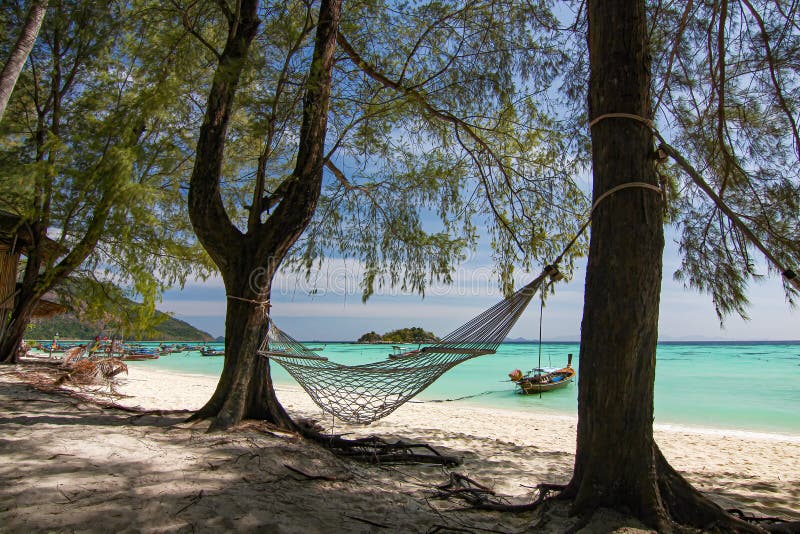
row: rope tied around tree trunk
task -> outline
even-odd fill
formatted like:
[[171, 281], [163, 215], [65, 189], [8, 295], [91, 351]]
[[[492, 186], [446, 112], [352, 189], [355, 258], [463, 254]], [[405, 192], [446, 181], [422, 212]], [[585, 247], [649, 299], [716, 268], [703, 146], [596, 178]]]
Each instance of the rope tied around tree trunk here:
[[654, 121], [635, 114], [625, 113], [607, 113], [594, 118], [589, 124], [589, 130], [595, 125], [603, 120], [611, 118], [624, 118], [633, 120], [644, 124], [652, 130], [656, 130]]
[[262, 307], [266, 307], [267, 309], [271, 308], [271, 304], [269, 299], [265, 300], [256, 300], [243, 298], [228, 294], [225, 296], [229, 299], [237, 300], [257, 305]]
[[593, 203], [588, 212], [587, 219], [573, 238], [565, 247], [561, 253], [551, 265], [553, 268], [562, 260], [564, 255], [567, 253], [589, 226], [596, 210], [602, 202], [612, 195], [622, 190], [633, 188], [639, 188], [652, 190], [663, 196], [663, 190], [658, 186], [644, 182], [626, 182], [610, 189], [599, 196]]
[[[594, 118], [589, 124], [589, 128], [604, 120], [614, 118], [620, 118], [632, 120], [647, 126], [658, 139], [660, 143], [659, 152], [672, 158], [689, 176], [694, 182], [734, 224], [756, 248], [758, 248], [782, 275], [786, 283], [792, 286], [800, 293], [800, 278], [795, 270], [782, 263], [761, 241], [700, 175], [700, 174], [675, 148], [670, 145], [656, 127], [654, 121], [635, 114], [625, 113], [607, 113]], [[602, 197], [602, 195], [592, 207], [592, 212]], [[584, 231], [586, 227], [582, 227], [578, 235]]]

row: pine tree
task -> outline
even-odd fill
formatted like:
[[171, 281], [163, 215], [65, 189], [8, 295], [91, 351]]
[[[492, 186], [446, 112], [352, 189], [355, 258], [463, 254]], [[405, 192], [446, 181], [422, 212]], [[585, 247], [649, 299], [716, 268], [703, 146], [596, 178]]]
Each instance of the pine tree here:
[[136, 15], [139, 5], [133, 3], [61, 1], [54, 6], [41, 31], [9, 104], [9, 112], [2, 124], [0, 187], [3, 209], [17, 216], [30, 238], [11, 315], [3, 318], [0, 340], [0, 361], [13, 362], [36, 303], [44, 294], [71, 279], [81, 278], [130, 287], [130, 293], [141, 296], [152, 313], [156, 295], [163, 286], [182, 281], [192, 271], [202, 274], [207, 263], [178, 207], [182, 205], [181, 179], [188, 150], [180, 144], [187, 105], [175, 97], [184, 91], [179, 78], [170, 75], [170, 69], [176, 64], [180, 46], [162, 47], [165, 36]]
[[[593, 213], [581, 338], [581, 366], [577, 452], [573, 478], [561, 496], [573, 498], [573, 513], [586, 516], [600, 506], [629, 512], [663, 533], [685, 526], [733, 531], [759, 531], [754, 527], [731, 516], [696, 490], [670, 466], [653, 440], [653, 396], [665, 219], [682, 223], [684, 262], [678, 274], [694, 286], [711, 292], [721, 318], [734, 311], [745, 314], [745, 284], [758, 273], [751, 257], [753, 249], [765, 252], [771, 271], [786, 271], [784, 283], [789, 299], [798, 294], [786, 267], [800, 260], [798, 201], [800, 184], [796, 120], [798, 78], [789, 61], [796, 39], [796, 7], [778, 2], [756, 9], [748, 2], [685, 3], [682, 10], [649, 11], [644, 0], [589, 1], [588, 5], [589, 101], [593, 165], [593, 192], [595, 200], [623, 183], [641, 182], [662, 188], [667, 195], [641, 187], [620, 190], [601, 201]], [[674, 119], [674, 135], [686, 154], [667, 143], [665, 136], [651, 127], [657, 113]], [[658, 170], [656, 161], [670, 155], [677, 165]], [[653, 97], [653, 71], [659, 90]], [[651, 31], [658, 40], [650, 44]], [[699, 174], [691, 160], [698, 161]]]

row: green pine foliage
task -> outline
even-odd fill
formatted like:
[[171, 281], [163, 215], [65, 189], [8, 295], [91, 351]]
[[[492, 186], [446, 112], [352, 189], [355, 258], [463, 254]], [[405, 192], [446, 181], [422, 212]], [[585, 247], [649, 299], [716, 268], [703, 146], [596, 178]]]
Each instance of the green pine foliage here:
[[[186, 36], [186, 30], [150, 2], [84, 1], [66, 0], [51, 4], [27, 66], [20, 77], [0, 129], [0, 195], [3, 209], [20, 217], [30, 228], [41, 229], [58, 243], [57, 253], [48, 256], [22, 283], [40, 293], [78, 279], [121, 286], [146, 305], [139, 314], [143, 324], [153, 320], [157, 296], [166, 287], [183, 284], [189, 276], [202, 277], [210, 273], [210, 261], [197, 244], [185, 211], [184, 183], [191, 168], [191, 154], [196, 117], [192, 94], [196, 87], [183, 67], [195, 53]], [[11, 23], [21, 16], [15, 1], [0, 7], [0, 18]], [[106, 296], [101, 292], [88, 292], [82, 296], [88, 306], [100, 306]], [[198, 68], [191, 75], [202, 76], [203, 68]]]
[[[678, 165], [668, 161], [662, 172], [669, 200], [669, 219], [677, 228], [683, 260], [674, 276], [687, 286], [711, 294], [720, 320], [733, 313], [747, 318], [747, 287], [769, 273], [780, 275], [778, 271], [800, 267], [800, 130], [798, 114], [800, 107], [800, 81], [798, 57], [800, 5], [789, 2], [725, 2], [678, 3], [652, 12], [655, 86], [655, 113], [657, 124], [669, 144], [675, 147], [723, 202], [781, 265], [766, 262], [752, 239]], [[784, 279], [786, 297], [790, 304], [796, 304], [800, 292]]]
[[[483, 239], [492, 246], [498, 279], [508, 292], [513, 288], [514, 265], [538, 271], [540, 264], [551, 262], [580, 225], [586, 205], [585, 195], [573, 180], [577, 168], [559, 128], [548, 115], [547, 104], [535, 96], [558, 77], [558, 67], [568, 60], [554, 36], [557, 21], [544, 2], [501, 1], [482, 3], [437, 0], [411, 3], [377, 2], [345, 4], [342, 15], [340, 45], [332, 81], [323, 189], [313, 220], [283, 262], [284, 267], [309, 274], [327, 258], [350, 258], [360, 268], [362, 299], [387, 286], [423, 294], [433, 281], [450, 282], [453, 270]], [[266, 216], [249, 214], [256, 198], [265, 198], [271, 206], [279, 204], [296, 160], [305, 79], [312, 50], [317, 6], [306, 1], [263, 2], [259, 37], [255, 41], [236, 98], [236, 110], [229, 126], [222, 193], [228, 214], [242, 232]], [[220, 12], [202, 2], [174, 6], [183, 21], [193, 29], [198, 50], [205, 51], [210, 62], [225, 45], [220, 35], [210, 31]], [[583, 253], [580, 242], [562, 263], [568, 273], [574, 257]]]

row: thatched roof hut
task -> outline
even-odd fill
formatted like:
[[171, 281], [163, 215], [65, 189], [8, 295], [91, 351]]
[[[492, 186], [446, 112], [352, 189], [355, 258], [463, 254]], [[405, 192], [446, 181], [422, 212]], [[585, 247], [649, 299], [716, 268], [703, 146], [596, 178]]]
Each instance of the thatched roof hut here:
[[[0, 313], [4, 313], [12, 309], [14, 305], [14, 296], [17, 286], [17, 279], [20, 257], [35, 242], [30, 228], [20, 216], [0, 209]], [[51, 294], [40, 300], [34, 312], [34, 317], [48, 317], [66, 312], [66, 308], [53, 300], [55, 296]], [[60, 248], [58, 243], [48, 238], [45, 245], [49, 253], [56, 253]]]
[[57, 297], [51, 293], [46, 294], [39, 300], [34, 309], [32, 318], [36, 319], [47, 318], [62, 314], [69, 311], [67, 307], [57, 302]]

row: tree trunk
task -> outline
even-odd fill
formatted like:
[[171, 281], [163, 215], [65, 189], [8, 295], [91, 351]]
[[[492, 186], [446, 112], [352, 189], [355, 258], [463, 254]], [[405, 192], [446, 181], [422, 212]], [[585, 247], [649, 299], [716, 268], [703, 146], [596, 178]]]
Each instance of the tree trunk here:
[[[665, 518], [659, 505], [652, 434], [655, 358], [664, 236], [660, 198], [654, 191], [628, 188], [606, 198], [593, 213], [581, 339], [581, 375], [579, 385], [578, 444], [573, 484], [576, 488], [575, 510], [579, 512], [601, 506], [626, 506], [649, 524], [661, 526]], [[607, 113], [623, 112], [650, 118], [650, 61], [645, 24], [645, 4], [639, 0], [590, 1], [589, 6], [589, 42], [591, 75], [589, 93], [590, 117], [595, 118]], [[652, 153], [652, 135], [647, 127], [630, 119], [614, 118], [601, 121], [592, 127], [593, 191], [595, 199], [615, 186], [628, 182], [657, 183]]]
[[[222, 374], [212, 398], [190, 420], [213, 418], [210, 430], [224, 430], [246, 419], [265, 420], [284, 428], [290, 429], [294, 428], [294, 424], [276, 398], [271, 378], [269, 360], [256, 354], [267, 332], [268, 326], [267, 307], [256, 303], [229, 298], [226, 313], [225, 346], [225, 359]], [[232, 290], [226, 285], [226, 291], [233, 295]], [[239, 280], [247, 285], [247, 279]]]
[[[660, 531], [671, 531], [675, 521], [703, 528], [718, 520], [736, 529], [750, 529], [749, 525], [734, 520], [692, 488], [665, 460], [653, 441], [655, 360], [664, 240], [662, 202], [657, 192], [637, 187], [618, 191], [601, 202], [593, 213], [581, 337], [577, 451], [573, 477], [563, 496], [573, 497], [573, 512], [584, 516], [601, 506], [629, 512]], [[644, 0], [590, 0], [588, 4], [590, 65], [589, 111], [592, 120], [609, 113], [626, 113], [649, 119], [652, 115], [650, 100], [651, 67]], [[615, 186], [631, 181], [657, 185], [652, 134], [646, 125], [629, 118], [605, 118], [592, 126], [593, 194], [595, 199]]]
[[[270, 202], [253, 202], [246, 234], [234, 226], [227, 214], [220, 191], [226, 132], [239, 79], [258, 25], [256, 0], [246, 0], [230, 22], [228, 39], [209, 96], [204, 122], [200, 132], [188, 198], [191, 221], [200, 241], [222, 273], [228, 298], [226, 317], [226, 359], [218, 387], [210, 401], [190, 419], [213, 418], [210, 430], [222, 430], [248, 418], [265, 420], [290, 429], [296, 428], [274, 395], [268, 361], [256, 354], [268, 327], [264, 303], [269, 297], [272, 277], [291, 246], [306, 228], [314, 212], [321, 190], [324, 150], [333, 66], [342, 0], [321, 0], [314, 50], [306, 83], [296, 165], [291, 177], [278, 188], [281, 193], [274, 211], [264, 223], [260, 222]], [[254, 274], [265, 285], [254, 288]]]
[[46, 12], [48, 0], [33, 0], [29, 8], [26, 20], [21, 30], [19, 37], [11, 51], [0, 75], [0, 121], [2, 120], [6, 107], [22, 69], [33, 47]]
[[[25, 331], [33, 316], [34, 310], [39, 300], [44, 294], [56, 282], [54, 278], [48, 279], [49, 285], [45, 285], [40, 281], [39, 273], [44, 263], [43, 253], [40, 247], [35, 246], [27, 250], [28, 256], [21, 285], [18, 292], [14, 298], [13, 308], [9, 317], [7, 327], [0, 338], [0, 363], [14, 364], [18, 362], [18, 349], [24, 338]], [[45, 231], [41, 225], [32, 224], [33, 234], [40, 243], [45, 239]]]
[[15, 305], [7, 326], [0, 341], [0, 363], [5, 364], [14, 364], [18, 362], [18, 350], [23, 340], [28, 325], [32, 318], [34, 309], [39, 299], [38, 296], [27, 294], [24, 290], [15, 298]]

